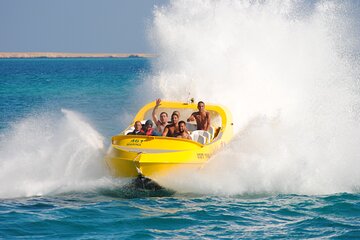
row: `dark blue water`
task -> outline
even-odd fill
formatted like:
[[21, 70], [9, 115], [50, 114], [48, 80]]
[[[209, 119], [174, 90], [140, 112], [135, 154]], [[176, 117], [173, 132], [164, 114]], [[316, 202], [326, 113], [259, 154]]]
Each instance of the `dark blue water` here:
[[138, 88], [151, 72], [151, 59], [9, 59], [0, 61], [0, 238], [77, 238], [94, 239], [111, 238], [122, 239], [183, 238], [187, 239], [206, 238], [216, 239], [227, 238], [267, 239], [272, 238], [328, 238], [353, 239], [360, 238], [360, 195], [357, 191], [322, 195], [298, 195], [271, 191], [259, 192], [242, 192], [238, 194], [183, 192], [176, 189], [157, 192], [128, 188], [125, 180], [111, 178], [103, 168], [101, 141], [107, 146], [110, 136], [120, 131], [131, 119], [138, 108], [149, 100]]

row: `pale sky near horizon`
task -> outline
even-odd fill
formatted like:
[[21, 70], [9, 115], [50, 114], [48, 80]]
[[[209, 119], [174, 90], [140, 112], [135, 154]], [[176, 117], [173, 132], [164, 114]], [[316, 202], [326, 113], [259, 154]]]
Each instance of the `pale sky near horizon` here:
[[57, 0], [0, 0], [0, 52], [66, 52], [89, 53], [149, 53], [153, 51], [147, 37], [147, 27], [151, 23], [153, 16], [154, 6], [161, 6], [167, 4], [170, 0]]

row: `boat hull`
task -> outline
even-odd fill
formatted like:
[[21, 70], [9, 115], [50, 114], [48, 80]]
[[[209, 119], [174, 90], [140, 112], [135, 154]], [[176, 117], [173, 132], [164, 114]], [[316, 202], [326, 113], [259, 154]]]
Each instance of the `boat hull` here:
[[[205, 146], [189, 140], [173, 138], [159, 137], [133, 136], [124, 136], [122, 137], [118, 137], [119, 143], [117, 140], [110, 148], [106, 158], [106, 162], [111, 170], [112, 175], [119, 177], [135, 177], [141, 174], [154, 178], [160, 175], [162, 176], [171, 173], [176, 170], [193, 169], [199, 169], [207, 162], [216, 149], [216, 145]], [[128, 147], [128, 145], [137, 141], [139, 145], [135, 147]]]

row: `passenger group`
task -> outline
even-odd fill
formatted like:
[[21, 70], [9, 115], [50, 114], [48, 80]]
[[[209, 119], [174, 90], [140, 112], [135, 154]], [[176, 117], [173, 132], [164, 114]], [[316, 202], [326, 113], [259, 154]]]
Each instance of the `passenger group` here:
[[[147, 120], [143, 127], [140, 121], [136, 121], [134, 125], [134, 130], [127, 135], [136, 135], [159, 136], [174, 137], [188, 139], [192, 139], [186, 125], [185, 121], [180, 121], [180, 111], [174, 111], [171, 116], [171, 122], [168, 122], [168, 115], [165, 111], [160, 113], [160, 119], [157, 118], [156, 112], [158, 108], [161, 104], [161, 99], [157, 99], [156, 104], [152, 112], [152, 118], [155, 123], [156, 127], [154, 129], [152, 120]], [[203, 130], [208, 131], [211, 125], [210, 114], [205, 109], [205, 102], [199, 101], [197, 105], [198, 110], [197, 112], [193, 112], [187, 120], [187, 122], [196, 121], [197, 126], [197, 130]]]

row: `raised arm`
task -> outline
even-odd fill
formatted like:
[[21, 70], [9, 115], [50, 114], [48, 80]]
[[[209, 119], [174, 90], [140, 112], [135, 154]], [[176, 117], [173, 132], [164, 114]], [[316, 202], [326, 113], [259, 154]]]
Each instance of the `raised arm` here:
[[161, 99], [156, 99], [156, 104], [152, 112], [152, 116], [153, 120], [158, 127], [159, 123], [158, 119], [156, 115], [157, 113], [156, 114], [157, 109], [160, 105], [161, 103]]
[[187, 122], [194, 121], [196, 120], [194, 116], [194, 113], [190, 114], [192, 115], [187, 119]]

